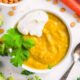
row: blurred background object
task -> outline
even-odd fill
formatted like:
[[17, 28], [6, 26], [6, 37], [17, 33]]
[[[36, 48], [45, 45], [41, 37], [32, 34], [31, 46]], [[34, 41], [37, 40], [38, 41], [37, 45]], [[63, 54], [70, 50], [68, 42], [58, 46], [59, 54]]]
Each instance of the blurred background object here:
[[61, 0], [63, 3], [73, 10], [79, 15], [80, 15], [80, 0]]

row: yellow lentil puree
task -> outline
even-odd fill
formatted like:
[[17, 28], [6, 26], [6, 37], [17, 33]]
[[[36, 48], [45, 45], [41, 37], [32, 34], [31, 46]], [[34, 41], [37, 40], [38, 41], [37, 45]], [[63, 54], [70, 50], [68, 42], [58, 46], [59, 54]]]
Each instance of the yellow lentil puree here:
[[28, 36], [30, 35], [24, 37], [27, 38], [31, 38], [35, 41], [35, 45], [30, 51], [30, 58], [28, 60], [24, 61], [24, 64], [32, 68], [39, 69], [47, 69], [54, 66], [60, 62], [65, 56], [69, 47], [69, 36], [68, 31], [65, 24], [57, 17], [55, 15], [48, 13], [49, 17], [49, 19], [45, 26], [43, 30], [43, 34], [42, 37]]

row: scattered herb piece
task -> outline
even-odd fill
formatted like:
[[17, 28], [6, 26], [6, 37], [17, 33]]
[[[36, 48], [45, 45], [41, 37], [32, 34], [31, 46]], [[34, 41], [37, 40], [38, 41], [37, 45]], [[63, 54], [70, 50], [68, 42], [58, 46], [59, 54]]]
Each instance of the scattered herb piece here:
[[52, 66], [50, 65], [48, 65], [48, 69], [52, 69]]
[[34, 76], [30, 78], [27, 79], [30, 80], [43, 80], [38, 76]]
[[0, 63], [0, 69], [3, 65], [3, 62], [1, 60]]
[[39, 76], [35, 76], [35, 80], [42, 80]]
[[25, 70], [24, 69], [21, 73], [21, 74], [26, 75], [31, 75], [35, 73]]
[[0, 55], [4, 55], [5, 48], [5, 44], [1, 43], [0, 44]]
[[28, 80], [35, 80], [32, 78], [28, 78]]
[[80, 77], [78, 77], [77, 80], [80, 80]]
[[6, 79], [3, 73], [1, 71], [0, 73], [0, 80], [13, 80], [15, 79], [11, 76]]
[[15, 79], [11, 76], [6, 79], [8, 80], [13, 80]]
[[3, 73], [0, 72], [0, 80], [5, 80], [5, 77], [4, 77]]

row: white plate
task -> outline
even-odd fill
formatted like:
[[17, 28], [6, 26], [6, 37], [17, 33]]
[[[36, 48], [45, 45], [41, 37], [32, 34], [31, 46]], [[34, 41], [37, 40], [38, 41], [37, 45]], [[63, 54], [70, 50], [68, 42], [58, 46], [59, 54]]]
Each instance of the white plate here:
[[[47, 1], [39, 0], [25, 0], [25, 1], [22, 6], [19, 6], [15, 12], [15, 15], [12, 17], [8, 16], [8, 14], [7, 14], [10, 9], [11, 8], [3, 8], [3, 11], [0, 13], [3, 13], [5, 16], [5, 23], [3, 27], [5, 30], [5, 31], [10, 28], [11, 28], [12, 26], [13, 28], [16, 23], [23, 15], [32, 10], [39, 9], [44, 9], [44, 10], [46, 9], [51, 11], [51, 12], [59, 14], [62, 18], [64, 18], [70, 28], [71, 31], [72, 37], [72, 44], [73, 42], [72, 47], [72, 51], [78, 42], [79, 44], [80, 40], [79, 36], [80, 34], [80, 23], [77, 23], [75, 19], [71, 14], [74, 13], [69, 9], [68, 8], [66, 9], [70, 12], [68, 14], [67, 10], [66, 12], [60, 12], [60, 7], [65, 7], [65, 6], [61, 4], [59, 5], [54, 5], [50, 3], [45, 2]], [[42, 77], [42, 80], [59, 80], [60, 78], [64, 73], [70, 66], [72, 61], [71, 57], [71, 53], [66, 60], [65, 58], [64, 64], [63, 62], [58, 66], [54, 68], [51, 72], [43, 74], [36, 74]], [[4, 61], [4, 58], [1, 59], [7, 64], [4, 65], [6, 65], [4, 69], [1, 70], [4, 71], [5, 74], [8, 75], [10, 73], [15, 76], [15, 80], [25, 80], [27, 79], [23, 76], [19, 74], [18, 74], [21, 70], [21, 68], [15, 69], [17, 68], [14, 68], [10, 63], [9, 64], [7, 60], [8, 60], [6, 57]], [[73, 27], [70, 27], [70, 23], [72, 22], [75, 22], [76, 24], [76, 26], [72, 28]]]

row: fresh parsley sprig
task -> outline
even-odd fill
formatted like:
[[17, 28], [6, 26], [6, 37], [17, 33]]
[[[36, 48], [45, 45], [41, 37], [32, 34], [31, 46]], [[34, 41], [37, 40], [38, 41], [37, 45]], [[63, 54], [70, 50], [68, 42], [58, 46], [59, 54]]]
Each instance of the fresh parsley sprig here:
[[[0, 44], [0, 55], [7, 55], [11, 56], [11, 59], [10, 60], [13, 65], [17, 67], [20, 66], [22, 66], [24, 60], [28, 59], [30, 55], [30, 52], [29, 51], [35, 44], [34, 40], [30, 39], [31, 38], [24, 39], [23, 35], [18, 32], [16, 28], [12, 28], [8, 30], [7, 33], [2, 36], [2, 40], [4, 41]], [[12, 51], [9, 50], [12, 49]]]

